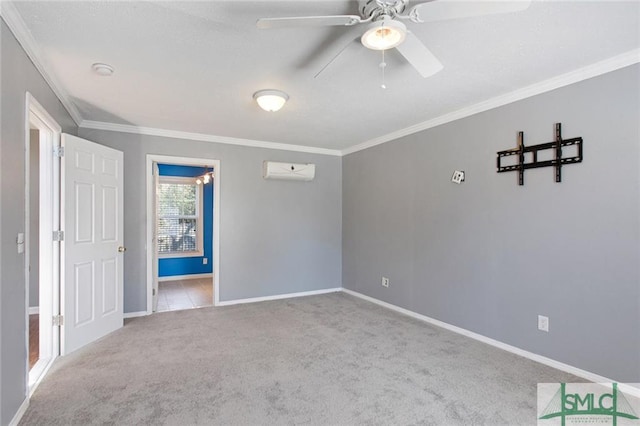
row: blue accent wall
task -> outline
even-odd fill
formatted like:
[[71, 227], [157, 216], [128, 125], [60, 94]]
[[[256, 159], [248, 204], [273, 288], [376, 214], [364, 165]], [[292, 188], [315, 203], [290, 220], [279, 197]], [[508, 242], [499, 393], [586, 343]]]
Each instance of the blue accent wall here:
[[[159, 258], [159, 277], [183, 275], [213, 273], [212, 250], [213, 204], [213, 180], [208, 184], [204, 185], [203, 197], [204, 221], [204, 233], [203, 237], [204, 251], [204, 257], [183, 257]], [[158, 164], [160, 176], [196, 177], [202, 175], [208, 171], [213, 171], [212, 168], [197, 167], [165, 164]], [[203, 265], [203, 258], [208, 258], [208, 265]]]

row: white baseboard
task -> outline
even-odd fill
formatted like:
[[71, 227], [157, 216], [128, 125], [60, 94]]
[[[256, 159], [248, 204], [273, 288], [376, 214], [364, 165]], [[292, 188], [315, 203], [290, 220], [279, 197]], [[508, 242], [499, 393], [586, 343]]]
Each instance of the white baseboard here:
[[222, 301], [217, 303], [216, 306], [226, 306], [238, 304], [252, 303], [266, 301], [283, 299], [307, 296], [339, 292], [343, 290], [342, 288], [329, 288], [331, 289], [326, 289], [303, 292], [292, 293], [269, 296], [241, 299], [232, 300], [228, 301]]
[[[40, 358], [33, 367], [29, 373], [29, 380], [28, 384], [29, 392], [29, 399], [43, 380], [52, 366], [58, 356], [44, 360]], [[32, 373], [37, 376], [32, 383]]]
[[[371, 297], [355, 291], [343, 288], [343, 292], [414, 318], [448, 330], [512, 353], [588, 380], [597, 383], [611, 383], [616, 381], [594, 373], [563, 363], [541, 355], [530, 352], [482, 335], [447, 323]], [[625, 393], [636, 397], [640, 397], [640, 384], [623, 383], [619, 383], [618, 388]]]
[[128, 312], [123, 314], [123, 318], [127, 319], [128, 318], [133, 318], [137, 317], [146, 316], [148, 315], [148, 312], [145, 310], [146, 311]]
[[11, 426], [17, 426], [25, 413], [29, 405], [30, 401], [28, 397], [26, 397], [22, 404], [21, 404], [13, 418], [9, 423], [8, 425]]
[[30, 315], [39, 314], [39, 307], [37, 306], [35, 307], [29, 307], [28, 310], [28, 314]]
[[214, 274], [210, 273], [206, 273], [202, 274], [197, 274], [179, 275], [169, 276], [159, 277], [158, 280], [160, 282], [169, 281], [182, 280], [195, 279], [208, 278], [212, 278]]

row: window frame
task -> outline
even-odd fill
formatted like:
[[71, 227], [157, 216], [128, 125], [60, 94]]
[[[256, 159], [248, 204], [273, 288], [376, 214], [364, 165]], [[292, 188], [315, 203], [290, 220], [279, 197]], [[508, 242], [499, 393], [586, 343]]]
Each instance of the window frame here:
[[[196, 245], [196, 250], [179, 252], [159, 252], [159, 244], [157, 244], [158, 250], [157, 254], [159, 259], [170, 258], [204, 257], [204, 197], [203, 184], [197, 185], [195, 177], [171, 176], [160, 175], [158, 181], [158, 185], [169, 184], [194, 185], [196, 188], [196, 213], [195, 217], [196, 223], [196, 233], [195, 237]], [[162, 218], [170, 218], [174, 219], [185, 218], [193, 219], [192, 215], [160, 216], [159, 210], [156, 205], [156, 223], [159, 224]], [[159, 234], [156, 228], [156, 237]], [[159, 203], [159, 195], [158, 200]]]

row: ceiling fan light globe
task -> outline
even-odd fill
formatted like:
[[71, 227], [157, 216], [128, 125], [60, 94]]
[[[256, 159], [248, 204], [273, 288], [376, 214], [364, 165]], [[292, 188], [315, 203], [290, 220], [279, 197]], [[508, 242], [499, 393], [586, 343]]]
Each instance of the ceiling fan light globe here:
[[406, 36], [406, 26], [401, 22], [386, 18], [369, 24], [367, 31], [361, 36], [361, 43], [370, 50], [385, 50], [396, 47], [403, 42]]
[[263, 90], [256, 92], [253, 96], [256, 101], [260, 107], [264, 110], [268, 112], [275, 112], [281, 109], [289, 98], [287, 94], [281, 91], [268, 89], [270, 90]]

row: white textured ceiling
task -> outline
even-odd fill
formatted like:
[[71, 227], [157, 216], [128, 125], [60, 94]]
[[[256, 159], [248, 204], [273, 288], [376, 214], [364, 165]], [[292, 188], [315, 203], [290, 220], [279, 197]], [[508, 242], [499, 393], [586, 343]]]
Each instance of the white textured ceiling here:
[[[386, 90], [381, 89], [380, 53], [356, 45], [341, 56], [315, 80], [314, 76], [342, 46], [350, 27], [257, 30], [254, 22], [261, 17], [348, 14], [358, 14], [355, 1], [262, 1], [171, 2], [31, 1], [14, 4], [40, 50], [49, 73], [53, 74], [85, 120], [124, 124], [246, 139], [334, 149], [347, 148], [574, 70], [640, 48], [640, 3], [636, 1], [536, 1], [524, 12], [422, 24], [407, 23], [409, 27], [443, 63], [445, 70], [425, 80], [395, 51], [387, 53]], [[259, 109], [251, 97], [256, 90], [276, 87], [290, 94], [290, 100], [279, 113], [268, 113]], [[102, 61], [115, 67], [115, 74], [107, 79], [92, 73], [91, 64]]]

